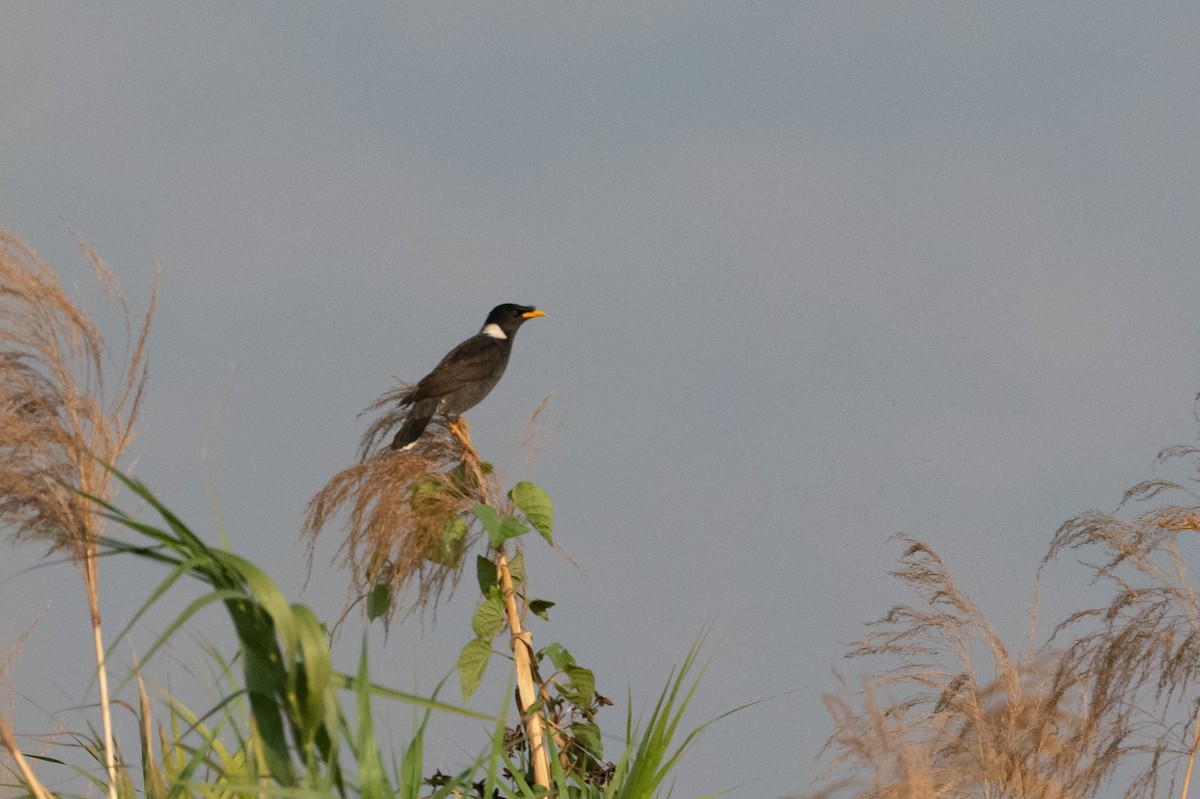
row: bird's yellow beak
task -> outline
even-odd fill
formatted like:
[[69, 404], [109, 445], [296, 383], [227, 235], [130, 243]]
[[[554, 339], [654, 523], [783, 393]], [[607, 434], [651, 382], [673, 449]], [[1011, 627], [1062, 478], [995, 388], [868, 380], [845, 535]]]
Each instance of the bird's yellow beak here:
[[522, 315], [523, 318], [527, 319], [546, 316], [545, 312], [539, 309], [535, 309], [524, 313]]

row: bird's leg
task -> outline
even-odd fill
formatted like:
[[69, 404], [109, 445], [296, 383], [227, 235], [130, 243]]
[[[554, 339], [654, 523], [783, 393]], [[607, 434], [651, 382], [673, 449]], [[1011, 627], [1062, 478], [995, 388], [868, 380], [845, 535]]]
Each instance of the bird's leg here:
[[466, 420], [461, 417], [456, 417], [449, 421], [448, 427], [450, 431], [455, 437], [465, 448], [470, 449], [473, 454], [475, 452], [470, 438], [469, 427]]
[[449, 422], [448, 429], [463, 447], [463, 453], [462, 460], [464, 465], [473, 475], [484, 502], [486, 503], [486, 490], [484, 477], [480, 465], [480, 459], [470, 439], [469, 427], [465, 419], [461, 417], [456, 417]]

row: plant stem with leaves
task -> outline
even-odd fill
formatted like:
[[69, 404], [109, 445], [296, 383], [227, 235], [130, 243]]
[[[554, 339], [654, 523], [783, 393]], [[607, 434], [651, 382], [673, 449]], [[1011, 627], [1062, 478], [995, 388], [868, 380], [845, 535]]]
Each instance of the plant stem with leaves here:
[[550, 786], [549, 755], [545, 740], [545, 720], [540, 710], [535, 708], [540, 698], [542, 685], [535, 685], [534, 668], [534, 653], [531, 633], [523, 629], [516, 601], [516, 594], [505, 550], [502, 545], [497, 552], [497, 570], [503, 595], [510, 633], [521, 716], [528, 740], [530, 757], [536, 785], [546, 787]]

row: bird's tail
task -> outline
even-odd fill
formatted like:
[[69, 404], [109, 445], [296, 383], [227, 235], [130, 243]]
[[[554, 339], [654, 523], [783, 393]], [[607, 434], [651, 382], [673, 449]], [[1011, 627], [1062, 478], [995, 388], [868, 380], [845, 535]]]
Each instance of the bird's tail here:
[[[360, 416], [377, 412], [376, 417], [365, 432], [360, 442], [358, 457], [361, 462], [365, 462], [375, 453], [378, 446], [386, 442], [398, 425], [407, 426], [410, 418], [414, 415], [414, 395], [415, 387], [402, 384], [378, 397]], [[432, 417], [432, 413], [418, 414]]]
[[391, 450], [405, 450], [413, 446], [423, 433], [432, 418], [432, 414], [418, 414], [414, 408], [394, 438], [390, 446]]

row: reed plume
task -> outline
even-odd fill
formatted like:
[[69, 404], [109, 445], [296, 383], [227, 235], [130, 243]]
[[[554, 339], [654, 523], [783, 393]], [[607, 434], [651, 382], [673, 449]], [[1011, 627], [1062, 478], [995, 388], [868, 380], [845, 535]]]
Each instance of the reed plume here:
[[[1058, 531], [1045, 558], [1046, 562], [1073, 552], [1091, 573], [1092, 583], [1110, 589], [1109, 603], [1072, 613], [1053, 633], [1064, 649], [1056, 675], [1061, 690], [1082, 689], [1088, 698], [1088, 711], [1077, 744], [1121, 756], [1126, 772], [1134, 775], [1125, 794], [1128, 799], [1143, 799], [1177, 793], [1185, 797], [1200, 738], [1200, 592], [1194, 576], [1200, 523], [1200, 447], [1187, 445], [1165, 448], [1155, 459], [1155, 468], [1184, 466], [1182, 479], [1153, 478], [1128, 489], [1115, 512], [1089, 511], [1065, 523]], [[1115, 771], [1115, 756], [1107, 773]]]
[[127, 353], [116, 369], [115, 389], [107, 379], [111, 361], [100, 329], [87, 313], [66, 295], [50, 267], [25, 243], [12, 233], [0, 230], [0, 524], [10, 530], [14, 541], [44, 541], [51, 551], [68, 552], [83, 578], [91, 619], [100, 690], [109, 796], [116, 799], [117, 780], [99, 606], [98, 548], [104, 525], [89, 496], [109, 500], [114, 492], [108, 467], [117, 463], [132, 441], [147, 377], [146, 344], [158, 285], [155, 278], [148, 309], [135, 337], [131, 335], [130, 312], [115, 276], [92, 249], [77, 237], [100, 285], [125, 318]]
[[849, 691], [824, 697], [836, 727], [827, 747], [835, 755], [827, 777], [844, 770], [849, 775], [811, 796], [824, 797], [847, 794], [860, 799], [981, 796], [1027, 799], [1066, 799], [1088, 795], [1104, 771], [1094, 752], [1073, 746], [1082, 716], [1078, 691], [1056, 691], [1054, 662], [1031, 651], [1014, 658], [980, 608], [955, 584], [946, 565], [931, 547], [908, 536], [897, 536], [907, 546], [895, 575], [919, 596], [921, 603], [896, 606], [872, 624], [872, 632], [852, 645], [848, 657], [879, 659], [883, 664], [866, 679], [858, 696]]
[[403, 386], [383, 395], [363, 413], [379, 412], [360, 443], [359, 461], [334, 475], [309, 503], [303, 530], [309, 541], [309, 569], [319, 534], [336, 518], [345, 516], [345, 534], [336, 555], [352, 571], [351, 598], [364, 596], [377, 587], [386, 589], [390, 597], [385, 622], [391, 618], [402, 603], [396, 600], [412, 592], [410, 608], [425, 608], [454, 586], [462, 572], [461, 559], [479, 533], [471, 533], [464, 521], [473, 511], [475, 501], [498, 505], [503, 501], [500, 490], [488, 476], [491, 468], [464, 453], [464, 447], [441, 418], [435, 418], [412, 450], [396, 451], [386, 448], [387, 434], [404, 416], [394, 400], [408, 388]]

